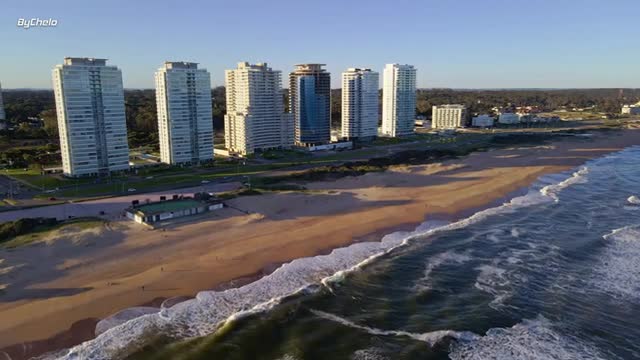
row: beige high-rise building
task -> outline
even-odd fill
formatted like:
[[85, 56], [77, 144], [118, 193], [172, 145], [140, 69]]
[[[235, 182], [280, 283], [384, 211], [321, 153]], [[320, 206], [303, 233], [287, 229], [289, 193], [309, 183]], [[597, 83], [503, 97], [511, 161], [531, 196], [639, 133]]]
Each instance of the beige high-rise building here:
[[379, 74], [368, 69], [351, 68], [342, 74], [342, 115], [341, 138], [349, 140], [364, 140], [371, 139], [377, 136], [379, 104]]
[[284, 100], [281, 79], [281, 72], [268, 67], [267, 63], [250, 64], [246, 62], [241, 62], [236, 69], [226, 71], [225, 75], [227, 107], [227, 113], [225, 117], [225, 147], [232, 153], [243, 155], [251, 154], [258, 150], [292, 147], [294, 141], [294, 127], [292, 115], [284, 112]]
[[205, 69], [198, 69], [197, 63], [185, 62], [165, 62], [164, 66], [158, 69], [155, 75], [160, 151], [162, 162], [169, 164], [198, 163], [204, 161], [212, 160], [214, 147], [213, 140], [213, 129], [210, 73]]
[[382, 118], [382, 134], [393, 137], [409, 135], [413, 134], [414, 130], [416, 105], [416, 69], [411, 65], [387, 64], [384, 69], [383, 76], [383, 95]]
[[432, 128], [437, 129], [451, 129], [467, 126], [467, 110], [464, 105], [454, 104], [447, 104], [445, 105], [432, 106]]

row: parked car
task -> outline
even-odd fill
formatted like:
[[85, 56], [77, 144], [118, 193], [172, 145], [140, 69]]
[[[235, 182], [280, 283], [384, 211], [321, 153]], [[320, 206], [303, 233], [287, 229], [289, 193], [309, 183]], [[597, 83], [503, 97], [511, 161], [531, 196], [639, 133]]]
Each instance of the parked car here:
[[58, 199], [54, 197], [50, 197], [48, 200], [52, 201], [56, 201]]
[[207, 180], [203, 180], [202, 179], [201, 184], [207, 184], [210, 182]]
[[138, 191], [134, 188], [130, 188], [126, 191], [131, 192], [133, 192]]

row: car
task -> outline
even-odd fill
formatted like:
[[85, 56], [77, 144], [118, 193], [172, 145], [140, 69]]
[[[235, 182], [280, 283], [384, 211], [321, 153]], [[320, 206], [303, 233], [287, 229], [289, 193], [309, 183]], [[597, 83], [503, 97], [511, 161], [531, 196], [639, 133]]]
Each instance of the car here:
[[55, 201], [58, 199], [54, 197], [49, 197], [48, 201], [49, 200], [51, 201]]
[[129, 192], [133, 192], [138, 191], [134, 188], [128, 188], [127, 192], [128, 191]]
[[202, 179], [201, 184], [207, 184], [210, 182], [207, 180], [203, 180]]
[[155, 178], [152, 176], [148, 176], [144, 179], [150, 179], [148, 180]]

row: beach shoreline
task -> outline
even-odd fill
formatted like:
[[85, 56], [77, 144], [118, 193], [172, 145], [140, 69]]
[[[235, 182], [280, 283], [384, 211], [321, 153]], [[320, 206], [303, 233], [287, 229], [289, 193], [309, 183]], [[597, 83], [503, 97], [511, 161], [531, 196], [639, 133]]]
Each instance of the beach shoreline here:
[[[282, 264], [297, 258], [315, 256], [361, 241], [379, 241], [384, 235], [398, 231], [410, 231], [426, 220], [460, 220], [478, 211], [496, 206], [520, 194], [541, 176], [573, 169], [591, 159], [640, 143], [639, 132], [630, 130], [614, 134], [598, 134], [591, 139], [571, 138], [550, 142], [551, 146], [531, 146], [474, 153], [463, 158], [432, 164], [395, 167], [383, 173], [372, 173], [355, 177], [306, 184], [313, 194], [293, 192], [232, 199], [234, 207], [250, 210], [248, 215], [228, 209], [210, 219], [177, 225], [164, 231], [141, 230], [130, 224], [119, 224], [119, 229], [98, 235], [112, 240], [103, 246], [96, 246], [99, 251], [67, 249], [65, 261], [54, 264], [56, 269], [63, 268], [56, 277], [40, 282], [25, 275], [22, 291], [38, 288], [81, 288], [90, 290], [52, 298], [21, 298], [8, 302], [0, 295], [0, 311], [9, 323], [0, 324], [0, 346], [16, 360], [87, 340], [88, 320], [103, 318], [128, 307], [148, 303], [154, 299], [191, 296], [204, 289], [223, 289], [229, 286], [240, 286], [266, 275]], [[12, 265], [21, 256], [9, 256], [1, 266]], [[34, 250], [28, 248], [15, 251], [24, 257]], [[84, 324], [83, 331], [73, 330], [73, 324]], [[72, 337], [64, 344], [52, 340]], [[47, 311], [46, 306], [52, 306], [54, 311]]]

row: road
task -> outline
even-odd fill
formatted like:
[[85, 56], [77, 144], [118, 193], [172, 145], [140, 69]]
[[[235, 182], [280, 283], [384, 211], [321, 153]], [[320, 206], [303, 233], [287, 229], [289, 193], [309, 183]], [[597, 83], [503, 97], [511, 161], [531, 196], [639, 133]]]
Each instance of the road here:
[[[111, 220], [122, 218], [124, 210], [131, 205], [131, 202], [135, 200], [142, 202], [148, 199], [151, 201], [159, 201], [161, 196], [165, 196], [169, 198], [173, 195], [178, 195], [191, 196], [196, 192], [213, 192], [217, 193], [235, 190], [243, 186], [238, 182], [228, 182], [203, 185], [195, 187], [170, 190], [156, 192], [115, 197], [88, 201], [38, 207], [34, 208], [0, 212], [0, 222], [13, 221], [22, 218], [33, 218], [37, 217], [56, 218], [61, 220], [73, 217], [93, 216]], [[101, 210], [105, 215], [100, 215]]]

